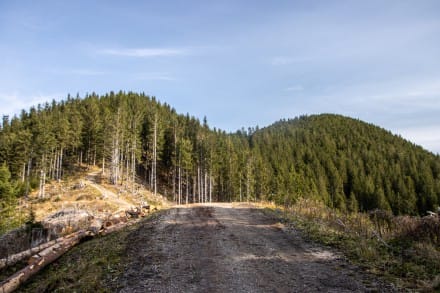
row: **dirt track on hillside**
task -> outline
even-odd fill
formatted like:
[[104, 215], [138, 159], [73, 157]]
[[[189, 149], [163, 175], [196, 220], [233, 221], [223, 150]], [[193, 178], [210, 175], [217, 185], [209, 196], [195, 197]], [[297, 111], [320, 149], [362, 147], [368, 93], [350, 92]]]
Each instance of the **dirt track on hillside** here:
[[129, 236], [124, 274], [115, 283], [119, 292], [319, 292], [338, 292], [393, 291], [393, 287], [377, 280], [372, 276], [364, 273], [358, 268], [349, 264], [334, 252], [306, 241], [296, 232], [286, 232], [278, 221], [267, 216], [260, 210], [246, 206], [240, 206], [228, 204], [213, 204], [176, 208], [170, 209], [155, 220], [146, 222]]

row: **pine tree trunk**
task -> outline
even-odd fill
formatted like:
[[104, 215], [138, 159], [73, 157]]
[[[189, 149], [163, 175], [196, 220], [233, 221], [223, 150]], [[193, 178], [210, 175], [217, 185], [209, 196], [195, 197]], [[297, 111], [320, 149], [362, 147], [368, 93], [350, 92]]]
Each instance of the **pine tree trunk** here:
[[179, 162], [178, 173], [178, 203], [180, 206], [181, 202], [181, 183], [182, 185], [181, 180], [181, 169], [180, 164]]
[[102, 174], [104, 177], [105, 173], [105, 158], [103, 154], [102, 163]]
[[208, 189], [207, 191], [208, 187], [207, 185], [208, 181], [207, 172], [205, 172], [204, 177], [204, 201], [205, 203], [208, 202]]
[[48, 176], [54, 180], [56, 180], [58, 179], [57, 176], [58, 173], [57, 172], [59, 164], [58, 162], [59, 158], [59, 155], [57, 150], [56, 148], [51, 159], [51, 161], [50, 166], [51, 166], [49, 171]]
[[135, 190], [136, 170], [136, 158], [135, 151], [137, 146], [136, 142], [136, 138], [134, 137], [133, 141], [132, 156], [132, 194], [134, 194]]
[[119, 161], [120, 157], [119, 152], [119, 146], [118, 148], [119, 142], [118, 137], [116, 137], [114, 143], [114, 157], [113, 166], [114, 172], [113, 170], [114, 175], [113, 184], [117, 185], [119, 178]]
[[209, 179], [209, 202], [212, 203], [212, 177], [210, 174]]
[[[51, 174], [52, 179], [56, 180], [58, 179], [58, 175], [59, 159], [59, 155], [57, 149], [54, 152], [53, 166], [52, 171], [52, 176]], [[50, 172], [49, 173], [50, 175]]]
[[63, 155], [64, 150], [61, 146], [60, 153], [59, 165], [58, 174], [58, 178], [57, 178], [59, 182], [62, 178], [62, 171]]
[[125, 179], [126, 183], [126, 185], [125, 183], [127, 190], [129, 187], [129, 180], [130, 178], [129, 173], [131, 169], [130, 166], [130, 161], [129, 150], [129, 146], [127, 143], [126, 150], [126, 181]]
[[150, 179], [150, 189], [152, 192], [154, 188], [153, 185], [153, 180], [154, 182], [153, 177], [154, 177], [153, 168], [153, 158], [151, 161]]
[[21, 180], [23, 184], [25, 182], [25, 178], [26, 168], [26, 163], [23, 163], [22, 178], [22, 180]]
[[172, 185], [173, 201], [176, 201], [176, 179], [177, 167], [176, 163], [177, 149], [177, 136], [176, 125], [174, 128], [174, 164], [172, 172]]
[[25, 195], [27, 196], [29, 195], [30, 183], [30, 176], [32, 165], [32, 159], [30, 156], [29, 158], [27, 172], [26, 184], [26, 188]]
[[185, 171], [186, 179], [186, 205], [188, 205], [189, 190], [188, 171]]
[[112, 141], [112, 155], [111, 178], [112, 184], [117, 185], [119, 181], [120, 173], [121, 152], [120, 147], [120, 109], [118, 108], [116, 120], [115, 130]]
[[246, 178], [246, 197], [248, 203], [249, 201], [249, 178]]
[[241, 175], [240, 173], [239, 186], [239, 190], [240, 202], [242, 202], [242, 188], [241, 179]]
[[40, 172], [40, 176], [39, 189], [39, 197], [40, 199], [43, 198], [43, 172], [44, 172], [41, 168]]
[[193, 174], [193, 187], [192, 191], [193, 203], [196, 203], [197, 198], [196, 195], [196, 187], [197, 183], [196, 178]]
[[115, 185], [117, 182], [117, 173], [118, 169], [117, 167], [119, 156], [116, 145], [117, 145], [117, 138], [115, 137], [113, 137], [112, 144], [112, 154], [111, 169], [111, 173], [110, 177], [111, 179], [111, 183]]
[[200, 176], [201, 178], [200, 173], [200, 168], [198, 165], [197, 172], [198, 172], [197, 175], [198, 192], [198, 202], [200, 203], [202, 202], [201, 197], [201, 181]]
[[93, 166], [96, 166], [96, 157], [97, 147], [95, 142], [94, 147], [93, 162]]
[[53, 180], [55, 176], [54, 169], [55, 171], [55, 160], [57, 160], [53, 157], [55, 157], [55, 153], [53, 151], [52, 154], [50, 157], [51, 158], [49, 164], [49, 175]]
[[44, 198], [45, 196], [45, 183], [46, 177], [45, 179], [46, 174], [45, 167], [45, 156], [43, 153], [42, 158], [42, 163], [40, 174], [40, 185], [39, 194], [39, 198]]

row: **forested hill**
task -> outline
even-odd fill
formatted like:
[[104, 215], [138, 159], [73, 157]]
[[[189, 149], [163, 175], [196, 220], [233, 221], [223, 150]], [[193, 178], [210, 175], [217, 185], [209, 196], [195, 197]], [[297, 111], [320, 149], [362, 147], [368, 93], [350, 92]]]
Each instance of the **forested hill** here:
[[103, 96], [92, 94], [82, 98], [69, 96], [65, 101], [49, 103], [32, 108], [11, 119], [4, 117], [0, 131], [0, 194], [2, 207], [13, 204], [17, 197], [25, 195], [32, 189], [40, 189], [40, 197], [45, 197], [44, 186], [48, 180], [60, 180], [80, 167], [91, 165], [99, 166], [113, 184], [128, 186], [134, 181], [142, 182], [154, 192], [159, 192], [180, 203], [191, 202], [247, 200], [273, 200], [279, 203], [294, 202], [299, 196], [320, 199], [330, 206], [351, 211], [377, 208], [391, 210], [396, 214], [423, 214], [440, 204], [440, 158], [378, 127], [356, 120], [336, 115], [305, 116], [291, 120], [284, 120], [262, 129], [241, 130], [233, 134], [210, 128], [206, 120], [202, 122], [188, 115], [180, 115], [171, 107], [143, 94], [112, 92]]
[[305, 116], [291, 120], [283, 120], [257, 132], [251, 136], [251, 143], [270, 168], [272, 173], [281, 181], [290, 178], [284, 185], [286, 193], [320, 198], [330, 206], [353, 211], [358, 210], [384, 209], [391, 210], [396, 214], [424, 214], [438, 206], [440, 202], [440, 157], [433, 154], [379, 127], [357, 120], [337, 115], [325, 114], [322, 115]]

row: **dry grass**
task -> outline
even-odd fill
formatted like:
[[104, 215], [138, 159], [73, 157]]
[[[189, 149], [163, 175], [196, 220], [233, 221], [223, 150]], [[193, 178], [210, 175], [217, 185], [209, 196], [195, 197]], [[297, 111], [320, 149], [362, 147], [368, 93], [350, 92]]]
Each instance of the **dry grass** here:
[[[39, 199], [37, 193], [32, 194], [27, 201], [23, 203], [25, 209], [29, 209], [32, 207], [37, 221], [41, 221], [42, 219], [58, 210], [66, 208], [81, 208], [85, 206], [94, 206], [101, 201], [100, 199], [101, 195], [93, 188], [87, 185], [85, 188], [80, 190], [69, 189], [63, 187], [59, 193], [50, 193], [50, 196], [43, 199]], [[56, 189], [51, 186], [50, 185], [50, 189]], [[60, 185], [60, 182], [55, 184]]]
[[[102, 214], [106, 215], [114, 213], [121, 210], [120, 202], [125, 202], [130, 206], [137, 206], [142, 201], [146, 201], [152, 206], [158, 209], [169, 204], [161, 195], [154, 196], [140, 184], [135, 184], [135, 193], [131, 193], [133, 185], [124, 184], [116, 186], [108, 184], [108, 178], [101, 176], [97, 178], [100, 186], [109, 191], [117, 194], [117, 198], [108, 197], [104, 198], [100, 191], [88, 184], [86, 178], [89, 172], [99, 172], [98, 168], [92, 169], [86, 171], [78, 172], [68, 176], [59, 182], [53, 181], [46, 184], [45, 193], [46, 197], [43, 199], [38, 198], [38, 190], [33, 191], [28, 198], [19, 200], [18, 204], [15, 208], [11, 207], [9, 211], [2, 211], [0, 214], [0, 235], [8, 231], [21, 226], [31, 218], [31, 213], [33, 213], [32, 220], [40, 221], [59, 210], [71, 208], [85, 210], [92, 214], [98, 215]], [[85, 183], [84, 188], [78, 188], [80, 182]]]
[[394, 217], [389, 213], [377, 210], [369, 213], [343, 213], [329, 208], [319, 201], [301, 199], [295, 205], [285, 208], [281, 208], [271, 204], [263, 205], [273, 211], [277, 211], [279, 216], [292, 223], [311, 239], [327, 245], [334, 246], [342, 250], [349, 259], [370, 271], [379, 275], [383, 275], [406, 289], [433, 291], [440, 288], [440, 218], [434, 217], [425, 218], [404, 216]]
[[[82, 176], [78, 176], [74, 179], [70, 178], [65, 181], [48, 184], [46, 190], [48, 197], [44, 199], [38, 199], [38, 192], [34, 192], [30, 197], [29, 201], [26, 202], [24, 208], [29, 209], [31, 204], [38, 222], [55, 211], [66, 208], [72, 208], [83, 209], [95, 213], [112, 213], [118, 211], [121, 207], [117, 200], [123, 201], [133, 206], [138, 206], [141, 200], [146, 200], [150, 203], [151, 193], [140, 185], [136, 184], [136, 193], [132, 194], [129, 189], [122, 186], [116, 186], [106, 183], [106, 178], [100, 178], [100, 185], [107, 190], [118, 195], [117, 199], [110, 197], [104, 198], [100, 191], [85, 182], [85, 188], [75, 189], [73, 187], [84, 181], [86, 174]], [[155, 206], [162, 205], [162, 201], [154, 201]]]

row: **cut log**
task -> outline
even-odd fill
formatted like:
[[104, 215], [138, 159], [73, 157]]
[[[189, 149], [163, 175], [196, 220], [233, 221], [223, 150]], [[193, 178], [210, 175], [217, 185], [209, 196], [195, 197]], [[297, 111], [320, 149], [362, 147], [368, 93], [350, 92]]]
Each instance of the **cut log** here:
[[141, 213], [138, 209], [133, 209], [135, 210], [128, 210], [124, 213], [126, 213], [126, 217], [129, 218], [137, 218], [139, 217]]
[[98, 219], [94, 219], [90, 225], [88, 229], [88, 231], [90, 231], [94, 233], [94, 234], [98, 234], [99, 232], [103, 227], [103, 225], [102, 220]]
[[79, 243], [81, 239], [89, 235], [92, 235], [92, 232], [83, 230], [72, 234], [63, 238], [62, 240], [51, 246], [43, 250], [39, 253], [33, 256], [30, 261], [30, 264], [7, 279], [0, 284], [0, 293], [8, 293], [13, 291], [19, 287], [23, 283], [35, 274], [39, 272], [43, 268], [57, 259], [66, 252], [72, 247]]
[[121, 222], [117, 224], [110, 226], [100, 231], [100, 235], [106, 235], [132, 225], [137, 223], [141, 220], [140, 219], [136, 219], [128, 222]]
[[21, 252], [10, 256], [6, 258], [0, 259], [0, 270], [6, 267], [12, 266], [21, 261], [55, 244], [61, 240], [61, 238], [59, 238], [42, 244], [27, 250]]
[[[40, 250], [28, 260], [29, 265], [16, 273], [7, 279], [0, 283], [0, 293], [8, 293], [14, 291], [22, 284], [46, 266], [57, 259], [78, 243], [84, 238], [88, 236], [105, 235], [117, 231], [141, 221], [138, 219], [133, 221], [125, 222], [119, 220], [110, 222], [113, 224], [108, 227], [103, 227], [103, 220], [95, 219], [87, 231], [86, 230], [82, 230], [50, 242], [52, 245]], [[19, 253], [24, 255], [27, 251]], [[135, 213], [139, 216], [140, 212]], [[47, 245], [50, 245], [48, 241]], [[23, 256], [23, 259], [27, 256]], [[6, 263], [7, 266], [10, 263]]]
[[76, 236], [79, 232], [76, 232], [63, 237], [61, 237], [56, 239], [42, 244], [27, 250], [18, 253], [10, 256], [6, 258], [0, 259], [0, 270], [6, 267], [12, 266], [13, 265], [44, 250], [66, 239], [68, 239]]

